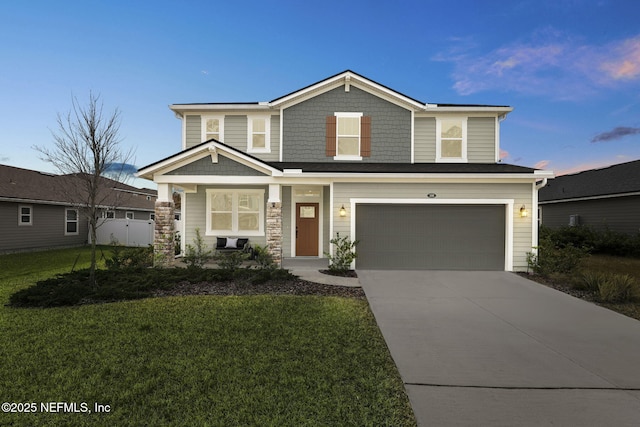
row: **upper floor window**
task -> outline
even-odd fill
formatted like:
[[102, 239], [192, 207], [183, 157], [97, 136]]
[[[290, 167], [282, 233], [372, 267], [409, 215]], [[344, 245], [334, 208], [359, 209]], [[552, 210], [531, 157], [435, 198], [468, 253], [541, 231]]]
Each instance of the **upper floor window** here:
[[270, 116], [248, 116], [248, 144], [247, 142], [248, 152], [270, 152]]
[[106, 219], [114, 219], [115, 217], [115, 211], [109, 210], [111, 211], [102, 211], [101, 214], [101, 218]]
[[78, 223], [79, 215], [77, 209], [73, 209], [67, 208], [65, 211], [65, 235], [79, 235]]
[[436, 161], [443, 162], [467, 162], [467, 117], [463, 118], [445, 118], [436, 120]]
[[211, 139], [214, 139], [218, 141], [223, 142], [224, 122], [224, 118], [221, 116], [202, 116], [202, 140], [207, 141]]
[[28, 226], [32, 225], [32, 219], [33, 215], [32, 210], [32, 206], [26, 205], [18, 205], [18, 226]]
[[370, 125], [371, 121], [369, 116], [363, 116], [364, 113], [338, 112], [331, 116], [327, 117], [326, 129], [327, 143], [326, 151], [328, 156], [333, 156], [335, 160], [362, 160], [363, 157], [369, 157], [371, 148]]
[[134, 213], [135, 212], [127, 211], [125, 215], [126, 217], [126, 219], [133, 220], [135, 216]]

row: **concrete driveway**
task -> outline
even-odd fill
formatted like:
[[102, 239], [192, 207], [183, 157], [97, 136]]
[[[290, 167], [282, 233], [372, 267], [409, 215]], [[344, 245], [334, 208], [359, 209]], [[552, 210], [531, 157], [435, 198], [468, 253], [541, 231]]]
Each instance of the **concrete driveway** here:
[[421, 271], [358, 271], [359, 279], [404, 383], [419, 424], [425, 426], [471, 425], [476, 426], [525, 426], [529, 425], [590, 426], [640, 426], [640, 322], [575, 298], [507, 272]]

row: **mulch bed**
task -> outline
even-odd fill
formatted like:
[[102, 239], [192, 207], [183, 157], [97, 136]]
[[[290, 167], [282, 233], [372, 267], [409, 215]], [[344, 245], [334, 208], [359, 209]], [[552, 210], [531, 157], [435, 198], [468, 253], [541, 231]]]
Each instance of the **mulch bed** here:
[[333, 271], [329, 270], [318, 270], [321, 271], [319, 272], [324, 274], [329, 275], [340, 277], [356, 278], [358, 277], [356, 271], [352, 270], [347, 271], [343, 274], [339, 274]]
[[330, 296], [365, 299], [364, 291], [359, 287], [350, 287], [320, 284], [298, 279], [285, 282], [270, 282], [254, 285], [255, 284], [232, 282], [203, 282], [194, 284], [187, 282], [182, 282], [167, 290], [158, 290], [154, 292], [154, 296], [175, 296], [198, 295], [276, 295], [301, 295]]
[[539, 275], [533, 275], [526, 273], [517, 273], [521, 276], [528, 279], [544, 285], [572, 296], [578, 298], [588, 301], [593, 302], [597, 302], [597, 297], [593, 292], [584, 290], [575, 289], [564, 283], [560, 282], [556, 282], [548, 278], [543, 277]]

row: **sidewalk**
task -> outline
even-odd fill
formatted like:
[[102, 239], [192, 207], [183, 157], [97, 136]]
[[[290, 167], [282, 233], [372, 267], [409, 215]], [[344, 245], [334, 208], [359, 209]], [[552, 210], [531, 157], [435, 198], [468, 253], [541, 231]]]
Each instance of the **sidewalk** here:
[[328, 259], [314, 258], [299, 258], [284, 258], [283, 263], [283, 268], [287, 269], [293, 274], [299, 277], [303, 280], [316, 283], [340, 286], [355, 287], [361, 287], [358, 278], [354, 278], [334, 276], [322, 273], [319, 270], [328, 270]]

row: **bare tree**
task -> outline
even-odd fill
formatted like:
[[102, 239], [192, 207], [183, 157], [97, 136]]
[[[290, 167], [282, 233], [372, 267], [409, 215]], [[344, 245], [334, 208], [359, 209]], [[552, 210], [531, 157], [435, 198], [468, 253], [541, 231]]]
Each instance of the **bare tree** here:
[[88, 220], [91, 240], [91, 253], [90, 282], [95, 287], [96, 251], [96, 231], [100, 224], [100, 210], [107, 206], [114, 206], [113, 193], [114, 181], [103, 176], [108, 171], [109, 177], [118, 181], [123, 179], [124, 166], [132, 159], [134, 153], [131, 149], [123, 151], [120, 146], [121, 140], [119, 135], [120, 123], [120, 112], [117, 108], [109, 115], [103, 115], [103, 105], [99, 96], [90, 92], [87, 106], [81, 106], [75, 96], [72, 97], [72, 109], [64, 115], [57, 114], [57, 132], [52, 131], [55, 147], [50, 149], [42, 146], [33, 147], [41, 154], [43, 160], [54, 165], [62, 175], [66, 176], [65, 191], [70, 201], [81, 208]]

